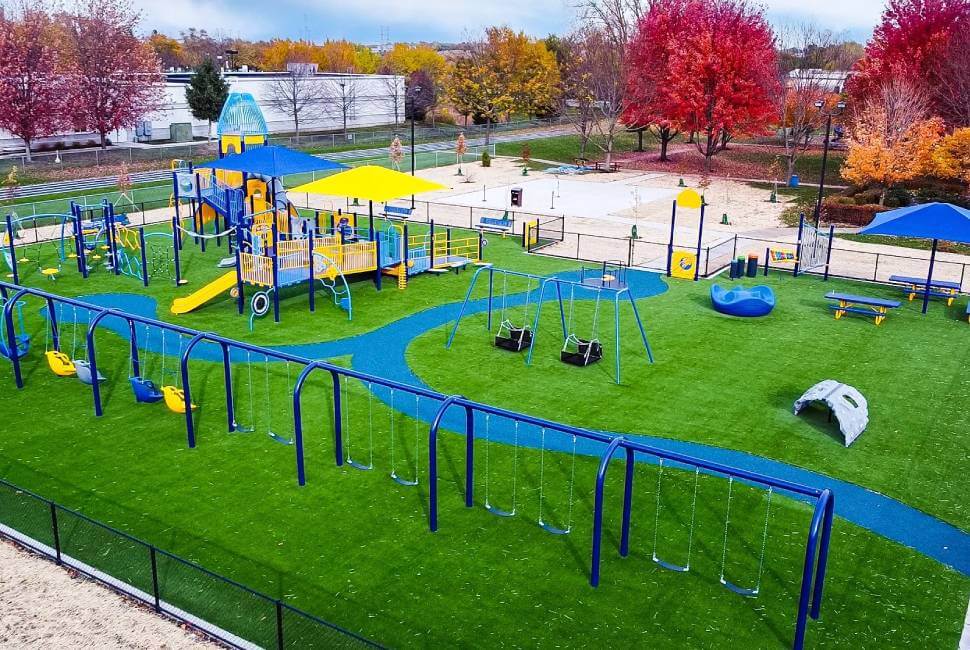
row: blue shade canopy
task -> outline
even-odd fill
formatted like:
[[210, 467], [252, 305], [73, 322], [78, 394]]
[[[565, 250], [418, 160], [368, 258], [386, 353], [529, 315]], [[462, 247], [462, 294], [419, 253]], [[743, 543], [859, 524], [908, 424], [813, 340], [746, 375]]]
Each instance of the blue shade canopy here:
[[242, 153], [229, 155], [223, 158], [199, 165], [198, 167], [257, 174], [265, 177], [278, 178], [292, 174], [320, 171], [342, 170], [348, 168], [344, 165], [297, 151], [278, 146], [261, 146], [252, 148]]
[[879, 213], [869, 225], [858, 232], [864, 235], [885, 235], [940, 240], [970, 244], [970, 210], [946, 203], [933, 202], [901, 208]]

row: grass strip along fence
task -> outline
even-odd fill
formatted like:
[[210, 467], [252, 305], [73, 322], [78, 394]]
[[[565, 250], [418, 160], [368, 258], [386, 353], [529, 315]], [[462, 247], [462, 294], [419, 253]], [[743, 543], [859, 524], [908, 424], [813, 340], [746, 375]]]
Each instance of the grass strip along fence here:
[[0, 479], [0, 535], [152, 608], [156, 612], [185, 623], [233, 647], [246, 648], [371, 648], [380, 646], [351, 632], [254, 590], [80, 513]]
[[[395, 393], [412, 398], [416, 437], [421, 423], [428, 422], [428, 524], [432, 533], [438, 529], [438, 434], [441, 429], [465, 433], [465, 480], [463, 488], [465, 507], [474, 507], [475, 443], [489, 416], [542, 429], [541, 449], [568, 452], [571, 440], [572, 452], [600, 458], [596, 475], [589, 582], [594, 588], [599, 584], [606, 474], [615, 453], [621, 450], [626, 456], [619, 552], [622, 557], [629, 553], [634, 467], [637, 459], [692, 472], [697, 476], [702, 473], [726, 480], [729, 488], [735, 481], [753, 486], [767, 495], [769, 508], [773, 490], [807, 503], [812, 508], [799, 591], [793, 648], [803, 648], [808, 617], [819, 618], [834, 510], [834, 496], [830, 490], [810, 487], [650, 446], [628, 438], [600, 433], [522, 414], [316, 360], [275, 349], [267, 348], [30, 288], [0, 282], [6, 302], [2, 314], [7, 340], [15, 340], [13, 305], [30, 296], [44, 300], [55, 345], [58, 339], [56, 317], [59, 304], [87, 311], [86, 355], [91, 377], [99, 377], [95, 334], [100, 326], [126, 338], [134, 375], [139, 365], [138, 329], [154, 328], [178, 341], [168, 349], [181, 351], [179, 364], [188, 448], [196, 448], [198, 441], [189, 362], [191, 356], [222, 364], [227, 431], [236, 431], [232, 361], [250, 353], [275, 361], [296, 365], [299, 371], [292, 389], [293, 438], [285, 443], [293, 446], [298, 486], [306, 485], [302, 393], [311, 374], [318, 370], [332, 379], [334, 461], [338, 467], [344, 465], [344, 394], [341, 387], [349, 381], [360, 382], [383, 402]], [[225, 609], [218, 602], [198, 603], [215, 616], [217, 624], [242, 626], [236, 619], [223, 620]], [[742, 588], [725, 579], [722, 565], [721, 584], [742, 596], [757, 596], [761, 579], [754, 588]], [[99, 380], [91, 382], [95, 416], [105, 414]], [[17, 388], [25, 386], [20, 357], [10, 356]], [[230, 603], [251, 599], [268, 607], [259, 594], [247, 591], [245, 598], [232, 590]], [[285, 606], [268, 598], [277, 613], [277, 629], [284, 630]], [[403, 485], [418, 485], [416, 464], [414, 481], [398, 481]], [[178, 571], [192, 565], [175, 563]], [[725, 522], [725, 553], [728, 526]], [[730, 522], [730, 508], [724, 520]]]

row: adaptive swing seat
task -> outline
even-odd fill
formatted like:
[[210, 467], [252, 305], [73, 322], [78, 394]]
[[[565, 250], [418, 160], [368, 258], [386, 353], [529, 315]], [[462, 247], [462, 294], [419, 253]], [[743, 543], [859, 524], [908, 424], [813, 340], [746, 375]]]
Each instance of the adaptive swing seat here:
[[511, 325], [511, 323], [505, 322], [501, 326], [494, 342], [496, 347], [510, 351], [519, 352], [531, 346], [533, 338], [533, 333], [529, 327], [524, 327], [518, 328]]
[[76, 373], [75, 365], [65, 353], [56, 350], [52, 350], [45, 353], [46, 360], [50, 368], [55, 375], [62, 377], [74, 376]]
[[748, 289], [739, 286], [726, 291], [722, 286], [715, 284], [711, 286], [710, 295], [713, 307], [716, 311], [729, 315], [743, 317], [760, 317], [768, 314], [775, 308], [775, 297], [772, 289], [766, 286], [758, 286]]
[[[73, 363], [78, 379], [83, 383], [89, 385], [93, 384], [94, 378], [92, 374], [89, 362], [82, 360], [74, 359]], [[97, 380], [100, 383], [105, 381], [107, 378], [98, 371]]]
[[[173, 413], [185, 414], [185, 395], [182, 389], [175, 386], [163, 386], [161, 390], [165, 404]], [[197, 406], [192, 403], [191, 410], [196, 410]]]
[[[603, 349], [601, 343], [597, 340], [588, 340], [576, 337], [570, 337], [566, 345], [561, 352], [561, 361], [573, 365], [584, 367], [601, 360], [603, 355]], [[572, 350], [571, 342], [576, 347]]]
[[131, 377], [129, 380], [137, 402], [142, 403], [155, 403], [163, 399], [164, 395], [158, 388], [153, 381], [139, 377]]

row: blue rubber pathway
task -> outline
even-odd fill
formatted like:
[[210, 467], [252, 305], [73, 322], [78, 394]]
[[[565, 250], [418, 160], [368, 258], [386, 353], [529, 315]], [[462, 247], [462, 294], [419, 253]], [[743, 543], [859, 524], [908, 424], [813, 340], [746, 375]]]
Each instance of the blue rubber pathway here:
[[[892, 498], [853, 484], [802, 468], [748, 453], [696, 443], [636, 434], [604, 432], [610, 435], [621, 435], [655, 447], [821, 489], [830, 488], [836, 495], [836, 513], [841, 517], [882, 536], [902, 544], [970, 576], [970, 534], [952, 525]], [[429, 331], [453, 322], [458, 316], [461, 303], [449, 303], [418, 312], [365, 334], [332, 341], [272, 348], [310, 359], [324, 359], [348, 355], [355, 370], [431, 390], [408, 366], [405, 352], [413, 340]], [[135, 294], [95, 294], [80, 298], [91, 303], [154, 318], [157, 314], [157, 303], [151, 298]], [[376, 385], [372, 390], [375, 396], [407, 415], [430, 423], [439, 405], [430, 399], [415, 400], [410, 394], [405, 400]], [[539, 447], [540, 433], [530, 427], [520, 427], [517, 433], [511, 421], [491, 417], [488, 435], [492, 441]], [[634, 297], [641, 298], [659, 294], [666, 290], [666, 286], [658, 274], [631, 271], [628, 280]], [[180, 337], [171, 333], [163, 339], [158, 331], [139, 332], [139, 347], [160, 354], [164, 343], [166, 356], [177, 355]], [[546, 448], [564, 451], [572, 450], [573, 440], [563, 434], [548, 434], [545, 443]], [[202, 344], [193, 353], [193, 359], [221, 361], [221, 351], [217, 346]], [[446, 429], [464, 431], [464, 415], [453, 408], [444, 422]], [[600, 455], [603, 445], [582, 439], [576, 448], [579, 453]], [[128, 339], [127, 325], [117, 319], [104, 320], [105, 327]], [[465, 314], [483, 313], [488, 307], [483, 299], [469, 302]], [[508, 297], [508, 306], [522, 305], [526, 299], [524, 293]], [[233, 351], [233, 361], [247, 361], [246, 352]], [[72, 319], [71, 309], [58, 316], [68, 324]], [[484, 420], [479, 416], [475, 426], [480, 433], [484, 431]], [[648, 363], [644, 359], [624, 359], [625, 363]], [[646, 313], [644, 323], [649, 337], [651, 324]], [[87, 316], [79, 311], [76, 317], [83, 323]], [[313, 468], [308, 468], [308, 480], [313, 480]], [[66, 324], [62, 326], [62, 336], [71, 337], [63, 330], [71, 326]], [[547, 292], [546, 301], [555, 300], [551, 292]]]

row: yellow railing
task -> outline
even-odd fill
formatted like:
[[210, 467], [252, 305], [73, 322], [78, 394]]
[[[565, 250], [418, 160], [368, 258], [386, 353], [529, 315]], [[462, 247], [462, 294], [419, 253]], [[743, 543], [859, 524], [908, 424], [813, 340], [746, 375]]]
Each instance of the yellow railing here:
[[477, 236], [471, 237], [453, 239], [441, 238], [436, 234], [434, 244], [434, 260], [436, 264], [454, 261], [454, 258], [462, 258], [473, 261], [480, 261], [479, 239]]
[[273, 286], [272, 258], [265, 256], [239, 252], [243, 281], [260, 286]]

